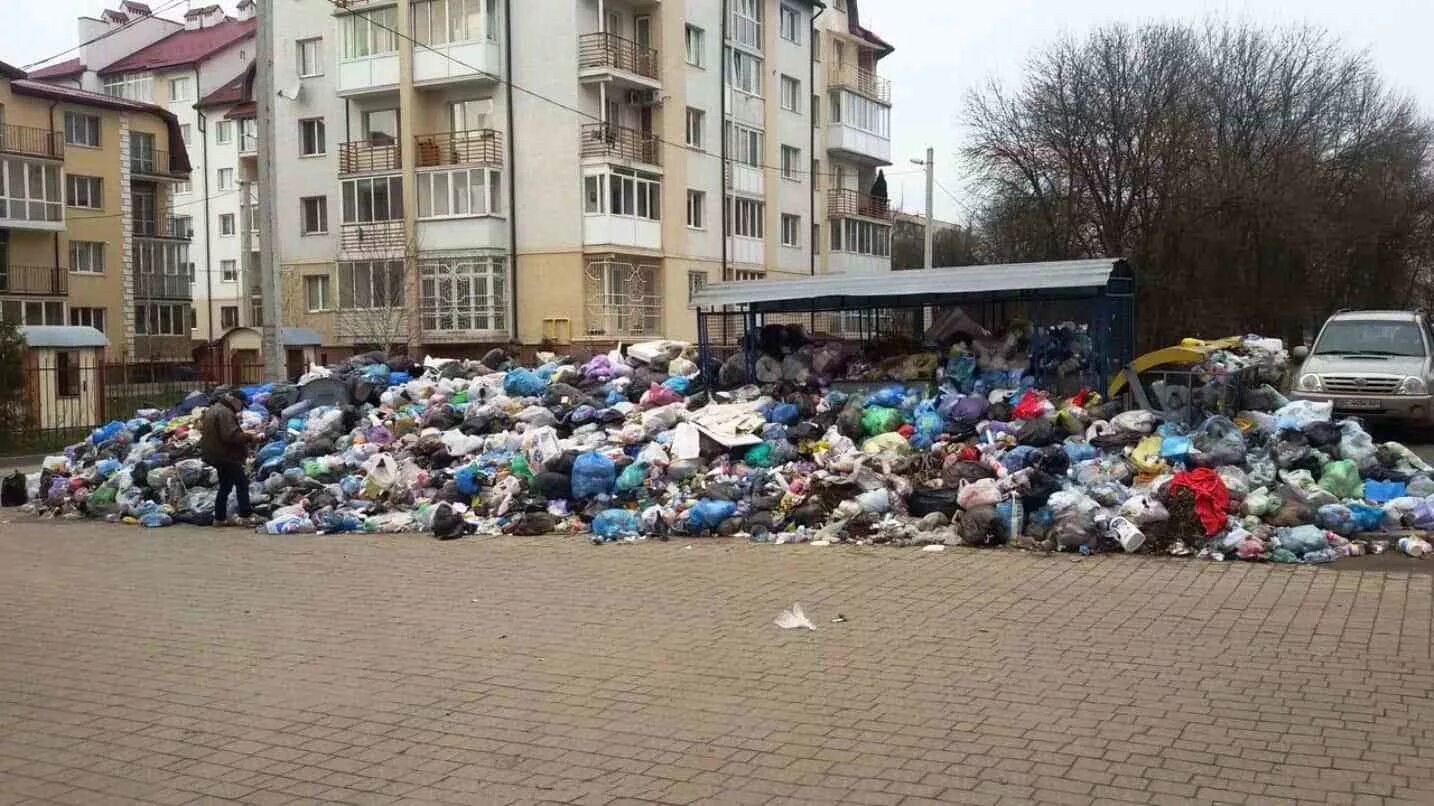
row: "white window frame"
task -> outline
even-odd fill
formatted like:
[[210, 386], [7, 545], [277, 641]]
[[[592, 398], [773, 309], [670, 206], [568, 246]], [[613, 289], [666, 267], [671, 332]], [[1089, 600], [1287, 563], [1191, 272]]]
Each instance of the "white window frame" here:
[[238, 261], [235, 259], [223, 259], [220, 261], [221, 275], [221, 282], [237, 282], [238, 276]]
[[344, 15], [339, 18], [339, 25], [341, 49], [341, 61], [353, 61], [398, 52], [398, 36], [395, 32], [399, 30], [398, 11], [395, 6], [367, 9], [360, 12]]
[[[327, 197], [319, 194], [319, 196], [300, 197], [300, 228], [301, 236], [322, 235], [328, 234]], [[310, 210], [312, 210], [319, 226], [317, 229], [310, 229]]]
[[102, 134], [102, 124], [100, 116], [74, 111], [66, 111], [64, 115], [65, 141], [66, 145], [87, 148], [101, 148]]
[[729, 198], [731, 211], [728, 217], [729, 234], [735, 237], [758, 239], [764, 238], [765, 224], [765, 203], [759, 200], [733, 196]]
[[693, 189], [688, 189], [686, 195], [686, 225], [689, 229], [698, 230], [705, 230], [707, 221], [706, 208], [707, 195], [705, 191]]
[[103, 209], [103, 181], [101, 177], [72, 174], [66, 174], [65, 206], [86, 209]]
[[786, 145], [781, 145], [780, 169], [782, 178], [791, 181], [800, 181], [800, 176], [802, 156], [801, 149]]
[[507, 331], [510, 302], [510, 288], [507, 257], [497, 254], [465, 254], [461, 255], [423, 256], [418, 260], [419, 302], [418, 307], [421, 327], [424, 332], [486, 332], [501, 333]]
[[95, 275], [104, 274], [105, 242], [73, 240], [69, 243], [70, 261], [69, 272], [79, 274], [90, 274]]
[[[239, 306], [235, 305], [225, 305], [220, 307], [220, 327], [226, 331], [239, 327]], [[226, 321], [226, 317], [232, 318], [232, 321]]]
[[299, 119], [299, 154], [301, 158], [321, 156], [326, 154], [326, 126], [324, 117]]
[[497, 41], [497, 11], [496, 0], [415, 0], [411, 5], [411, 37], [421, 45], [441, 45], [484, 41]]
[[890, 107], [860, 95], [844, 90], [833, 90], [829, 100], [828, 109], [831, 123], [846, 125], [877, 136], [890, 139]]
[[800, 45], [802, 41], [801, 33], [802, 29], [802, 16], [799, 10], [787, 5], [782, 4], [779, 9], [779, 34], [780, 38], [796, 45]]
[[190, 101], [194, 101], [193, 92], [193, 80], [191, 76], [181, 76], [168, 79], [169, 99], [171, 103]]
[[305, 306], [307, 312], [314, 313], [330, 310], [332, 306], [331, 289], [330, 285], [331, 279], [327, 274], [305, 275], [303, 279]]
[[762, 8], [765, 0], [731, 0], [730, 13], [730, 21], [728, 33], [730, 39], [746, 47], [759, 51], [762, 46]]
[[[62, 186], [60, 166], [43, 162], [8, 156], [0, 158], [0, 219], [58, 222], [64, 221], [64, 207], [68, 206], [69, 194], [68, 175]], [[103, 203], [101, 183], [99, 203]], [[16, 195], [10, 195], [12, 190], [20, 192]]]
[[257, 118], [243, 118], [238, 121], [239, 140], [239, 153], [246, 154], [257, 152], [258, 127]]
[[314, 77], [323, 75], [322, 60], [322, 37], [316, 37], [296, 40], [296, 65], [297, 73], [300, 78]]
[[[398, 221], [403, 220], [402, 176], [384, 175], [343, 180], [341, 184], [341, 223], [346, 224]], [[384, 187], [383, 210], [379, 209], [380, 195], [374, 191], [381, 183]], [[358, 206], [365, 197], [368, 201], [368, 211], [365, 215]]]
[[786, 247], [800, 248], [801, 216], [788, 213], [782, 213], [780, 219], [780, 244]]
[[106, 309], [102, 307], [90, 306], [71, 306], [69, 310], [69, 322], [71, 326], [85, 326], [94, 328], [102, 333], [106, 332], [105, 324], [106, 314]]
[[740, 50], [729, 47], [724, 49], [728, 84], [731, 89], [758, 98], [762, 97], [763, 61], [759, 56]]
[[[404, 303], [404, 277], [402, 260], [359, 260], [339, 262], [339, 285], [338, 310], [350, 311], [377, 310], [402, 307]], [[367, 286], [363, 294], [358, 293]]]
[[833, 220], [830, 229], [831, 251], [877, 257], [890, 257], [891, 237], [891, 227], [864, 220], [845, 218]]
[[[661, 177], [655, 175], [619, 168], [613, 168], [608, 172], [584, 176], [584, 212], [588, 215], [606, 215], [655, 221], [661, 221]], [[594, 191], [596, 191], [596, 206], [594, 206]]]
[[706, 111], [689, 105], [686, 109], [686, 145], [691, 148], [699, 150], [705, 150], [705, 129]]
[[706, 67], [706, 55], [705, 30], [689, 23], [685, 27], [684, 42], [686, 50], [686, 63], [691, 66], [703, 69]]
[[224, 145], [232, 143], [233, 139], [233, 122], [229, 120], [220, 120], [215, 123], [214, 131], [215, 141], [216, 145]]
[[423, 220], [466, 218], [502, 215], [502, 170], [495, 166], [421, 171], [415, 174], [417, 210], [417, 218]]
[[153, 101], [153, 74], [146, 72], [130, 72], [114, 75], [106, 76], [102, 79], [103, 85], [103, 93], [109, 96], [122, 98], [128, 100], [148, 103]]
[[727, 121], [724, 128], [728, 139], [727, 152], [730, 161], [756, 168], [763, 167], [764, 143], [765, 131], [731, 121]]
[[236, 215], [232, 213], [221, 213], [218, 217], [218, 228], [220, 237], [234, 237], [237, 233]]
[[780, 86], [780, 104], [782, 109], [796, 113], [801, 114], [801, 103], [803, 92], [800, 79], [785, 74], [780, 76], [779, 82]]
[[689, 270], [687, 273], [687, 306], [691, 308], [695, 307], [694, 302], [695, 295], [706, 287], [708, 280], [708, 274], [704, 271]]

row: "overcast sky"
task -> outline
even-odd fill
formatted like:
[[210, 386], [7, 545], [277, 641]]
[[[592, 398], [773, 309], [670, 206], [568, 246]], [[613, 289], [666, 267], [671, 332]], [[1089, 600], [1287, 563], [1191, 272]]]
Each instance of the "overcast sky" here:
[[[986, 0], [861, 0], [862, 22], [895, 46], [895, 53], [882, 62], [881, 72], [893, 82], [893, 162], [889, 178], [890, 195], [906, 209], [918, 213], [923, 207], [924, 180], [910, 159], [922, 156], [927, 146], [935, 148], [938, 183], [956, 197], [936, 189], [936, 214], [943, 219], [965, 221], [970, 199], [957, 153], [962, 145], [959, 119], [964, 93], [993, 76], [1015, 82], [1026, 56], [1065, 31], [1079, 33], [1110, 20], [1137, 22], [1153, 19], [1200, 19], [1213, 14], [1265, 24], [1308, 22], [1334, 30], [1351, 48], [1368, 49], [1392, 85], [1417, 96], [1427, 113], [1434, 114], [1434, 73], [1429, 52], [1434, 23], [1434, 0]], [[96, 15], [104, 6], [103, 0], [0, 0], [10, 10], [25, 6], [25, 15], [10, 14], [0, 29], [0, 60], [21, 66], [75, 45], [75, 18], [82, 14]], [[170, 0], [149, 0], [158, 9]]]

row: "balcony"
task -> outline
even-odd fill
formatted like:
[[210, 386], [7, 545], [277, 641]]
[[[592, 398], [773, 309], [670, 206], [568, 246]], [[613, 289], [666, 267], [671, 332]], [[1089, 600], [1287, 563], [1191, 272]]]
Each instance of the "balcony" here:
[[611, 33], [600, 32], [579, 36], [579, 78], [585, 81], [613, 81], [639, 89], [646, 88], [655, 89], [660, 88], [659, 55], [657, 50]]
[[64, 160], [64, 139], [63, 132], [53, 132], [46, 129], [14, 125], [2, 125], [0, 129], [0, 152], [12, 154], [58, 160]]
[[149, 181], [181, 182], [189, 180], [189, 171], [174, 171], [169, 151], [148, 148], [147, 150], [132, 150], [129, 159], [131, 178]]
[[135, 218], [131, 220], [133, 236], [167, 239], [188, 240], [193, 238], [192, 223], [185, 219], [175, 218]]
[[43, 296], [65, 296], [68, 291], [68, 271], [63, 267], [10, 265], [0, 267], [0, 293], [12, 295]]
[[412, 57], [413, 83], [418, 86], [453, 84], [464, 82], [494, 83], [498, 81], [503, 69], [500, 45], [494, 40], [475, 40], [412, 46]]
[[376, 140], [350, 141], [339, 144], [339, 174], [345, 174], [396, 171], [401, 168], [401, 146], [398, 140]]
[[385, 53], [343, 60], [338, 61], [338, 79], [337, 94], [341, 96], [354, 96], [372, 92], [389, 91], [397, 87], [400, 79], [399, 54], [396, 49]]
[[583, 124], [581, 131], [581, 155], [583, 159], [592, 159], [610, 162], [617, 161], [660, 166], [660, 142], [655, 135], [626, 127], [604, 123]]
[[873, 197], [850, 189], [832, 189], [827, 191], [827, 218], [845, 218], [858, 217], [890, 221], [893, 215], [888, 199]]
[[735, 193], [757, 197], [765, 196], [765, 173], [762, 168], [755, 167], [742, 163], [729, 160], [725, 166], [724, 174], [727, 188]]
[[502, 133], [491, 129], [452, 132], [418, 135], [414, 136], [415, 156], [415, 167], [422, 168], [476, 164], [501, 165], [503, 161], [503, 142]]
[[150, 300], [187, 300], [191, 298], [191, 285], [188, 274], [139, 273], [135, 275], [136, 285], [135, 295], [137, 299]]
[[844, 88], [868, 98], [887, 105], [891, 104], [891, 82], [879, 76], [873, 71], [862, 68], [855, 64], [832, 64], [828, 76], [828, 87], [833, 88]]
[[406, 249], [406, 234], [403, 220], [392, 220], [357, 223], [345, 223], [340, 226], [340, 239], [339, 250], [348, 257], [379, 257], [402, 256]]
[[826, 126], [826, 148], [835, 156], [873, 167], [891, 165], [891, 146], [889, 137], [874, 133], [840, 121], [833, 121]]

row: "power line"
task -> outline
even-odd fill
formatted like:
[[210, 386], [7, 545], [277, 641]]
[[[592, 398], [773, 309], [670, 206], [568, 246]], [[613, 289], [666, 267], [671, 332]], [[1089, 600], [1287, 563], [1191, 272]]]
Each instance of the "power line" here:
[[132, 27], [147, 19], [154, 19], [161, 12], [166, 11], [186, 2], [188, 0], [175, 0], [167, 5], [153, 11], [148, 15], [138, 17], [116, 28], [111, 29], [102, 34], [51, 56], [24, 65], [22, 69], [27, 70], [31, 68], [54, 60], [94, 43]]
[[[467, 63], [445, 51], [441, 51], [377, 20], [367, 13], [349, 8], [348, 0], [327, 0], [334, 7], [362, 18], [373, 26], [389, 32], [401, 39], [439, 55], [449, 61], [499, 84], [506, 84], [516, 90], [593, 122], [606, 123], [601, 117], [595, 116], [561, 101], [544, 95]], [[721, 161], [721, 156], [683, 143], [674, 143], [654, 134], [648, 134], [656, 142], [691, 153]], [[798, 170], [787, 171], [781, 166], [760, 163], [754, 167], [833, 179], [837, 175], [832, 173], [815, 173], [809, 170]], [[886, 173], [886, 176], [899, 176], [918, 172], [917, 170]], [[739, 163], [734, 160], [728, 160], [736, 164], [749, 165], [748, 163]]]
[[[176, 209], [186, 208], [201, 203], [237, 193], [238, 189], [232, 189], [179, 204], [172, 204], [166, 208], [166, 212], [171, 212]], [[102, 220], [125, 217], [126, 213], [122, 213], [94, 215], [68, 215], [66, 220], [79, 221], [87, 221]]]

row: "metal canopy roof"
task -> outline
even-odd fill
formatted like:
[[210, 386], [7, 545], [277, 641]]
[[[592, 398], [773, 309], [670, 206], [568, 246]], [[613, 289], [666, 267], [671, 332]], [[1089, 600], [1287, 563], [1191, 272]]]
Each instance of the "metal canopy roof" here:
[[30, 348], [101, 348], [109, 346], [109, 342], [105, 335], [95, 328], [87, 326], [69, 326], [30, 325], [17, 328]]
[[1123, 259], [1092, 259], [1085, 260], [908, 270], [870, 275], [832, 275], [789, 280], [727, 282], [709, 285], [694, 295], [693, 304], [700, 309], [748, 305], [754, 310], [769, 311], [788, 309], [839, 309], [850, 302], [901, 304], [932, 302], [934, 298], [976, 295], [1017, 297], [1022, 292], [1064, 292], [1072, 296], [1093, 296], [1106, 286], [1118, 267], [1125, 266], [1121, 276], [1130, 276], [1128, 266]]

